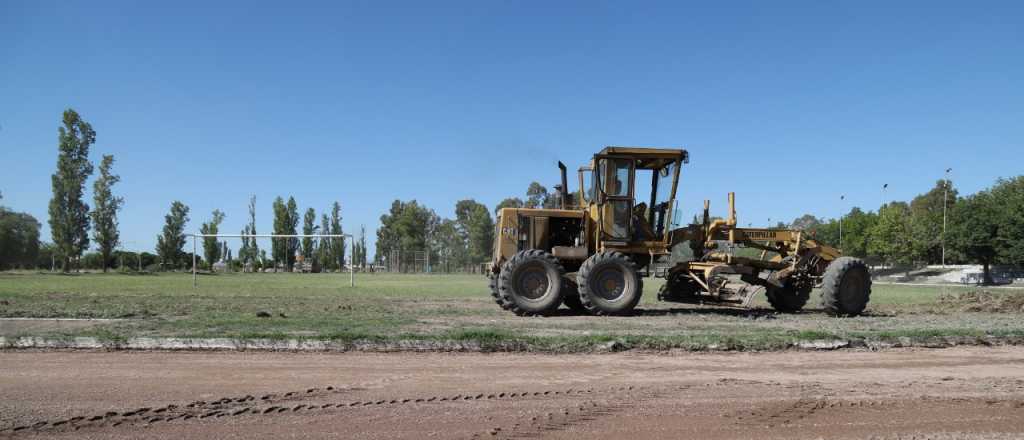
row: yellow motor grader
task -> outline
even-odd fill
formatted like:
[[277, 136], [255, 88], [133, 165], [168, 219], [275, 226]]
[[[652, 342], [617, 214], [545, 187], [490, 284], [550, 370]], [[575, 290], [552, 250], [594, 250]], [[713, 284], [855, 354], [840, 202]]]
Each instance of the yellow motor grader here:
[[[688, 152], [682, 149], [607, 147], [595, 154], [589, 164], [579, 169], [579, 190], [571, 194], [567, 188], [567, 169], [560, 161], [561, 183], [557, 188], [558, 209], [502, 208], [498, 217], [493, 257], [487, 272], [492, 296], [500, 307], [520, 315], [548, 315], [564, 304], [571, 309], [597, 315], [629, 315], [641, 299], [643, 285], [642, 274], [664, 276], [665, 282], [658, 294], [659, 301], [748, 307], [756, 294], [763, 291], [772, 307], [781, 312], [797, 312], [807, 303], [813, 288], [820, 287], [823, 310], [834, 315], [856, 315], [862, 313], [869, 299], [872, 284], [866, 265], [860, 259], [842, 256], [838, 250], [817, 242], [800, 230], [737, 227], [734, 193], [728, 194], [729, 212], [726, 219], [712, 219], [706, 199], [701, 222], [673, 229], [676, 191], [682, 165], [689, 162]], [[656, 262], [670, 255], [674, 246], [687, 246], [693, 256], [662, 270], [655, 270]], [[740, 257], [735, 250], [744, 248], [754, 249]]]

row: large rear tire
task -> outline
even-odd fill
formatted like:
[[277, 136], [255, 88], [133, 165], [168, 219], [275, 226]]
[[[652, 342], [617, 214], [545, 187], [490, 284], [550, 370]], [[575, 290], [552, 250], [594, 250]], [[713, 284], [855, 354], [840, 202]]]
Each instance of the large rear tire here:
[[872, 283], [867, 266], [862, 260], [851, 257], [840, 257], [830, 263], [826, 270], [823, 280], [821, 297], [823, 309], [828, 313], [841, 316], [855, 316], [861, 314], [865, 309], [870, 297]]
[[583, 307], [595, 315], [621, 315], [631, 313], [641, 298], [642, 290], [642, 281], [634, 263], [627, 255], [616, 251], [603, 251], [593, 255], [584, 262], [577, 275], [577, 282]]
[[558, 260], [548, 253], [540, 250], [527, 250], [516, 253], [502, 268], [497, 285], [500, 298], [508, 304], [508, 309], [519, 315], [547, 315], [555, 311], [562, 302], [565, 270]]

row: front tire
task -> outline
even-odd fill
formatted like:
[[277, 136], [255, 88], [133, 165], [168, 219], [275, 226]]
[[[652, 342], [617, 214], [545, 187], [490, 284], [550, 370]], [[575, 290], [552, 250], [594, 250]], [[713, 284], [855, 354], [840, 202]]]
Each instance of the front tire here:
[[621, 315], [630, 313], [639, 302], [642, 292], [642, 282], [636, 267], [632, 260], [625, 254], [615, 251], [604, 251], [597, 253], [586, 260], [581, 267], [577, 275], [577, 282], [583, 307], [593, 314], [598, 315]]
[[497, 285], [500, 298], [508, 305], [508, 310], [522, 316], [539, 315], [548, 315], [555, 311], [562, 302], [564, 282], [563, 278], [565, 271], [559, 261], [550, 254], [540, 250], [527, 250], [516, 253], [502, 268]]
[[826, 270], [823, 280], [821, 299], [823, 309], [828, 313], [841, 316], [855, 316], [861, 314], [865, 309], [870, 297], [872, 283], [867, 266], [862, 260], [851, 257], [840, 257], [830, 263]]
[[488, 277], [489, 281], [489, 286], [490, 292], [492, 297], [499, 306], [504, 310], [509, 310], [510, 306], [508, 302], [503, 299], [500, 293], [498, 286], [500, 274], [492, 274]]
[[675, 272], [670, 272], [658, 293], [658, 299], [665, 302], [688, 303], [700, 303], [700, 286], [680, 270]]
[[802, 286], [788, 279], [783, 288], [770, 288], [766, 290], [765, 295], [770, 305], [777, 311], [783, 313], [795, 313], [801, 310], [805, 306], [809, 299], [813, 286], [810, 285]]

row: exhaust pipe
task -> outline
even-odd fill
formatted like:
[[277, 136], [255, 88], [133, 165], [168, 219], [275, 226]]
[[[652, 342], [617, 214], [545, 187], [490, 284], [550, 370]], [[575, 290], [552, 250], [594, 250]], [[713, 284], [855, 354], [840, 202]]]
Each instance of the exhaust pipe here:
[[558, 161], [558, 166], [560, 170], [561, 180], [560, 196], [561, 200], [561, 209], [568, 209], [568, 201], [567, 178], [567, 169], [565, 165], [560, 161]]

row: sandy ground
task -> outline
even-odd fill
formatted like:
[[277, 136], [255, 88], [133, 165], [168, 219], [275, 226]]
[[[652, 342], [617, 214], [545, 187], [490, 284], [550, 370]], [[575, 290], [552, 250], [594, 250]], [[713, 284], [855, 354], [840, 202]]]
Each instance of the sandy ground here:
[[0, 353], [0, 437], [123, 438], [343, 438], [348, 439], [421, 438], [756, 439], [1024, 439], [1024, 348], [972, 348], [931, 350], [686, 354], [531, 355], [527, 354], [372, 354], [6, 351]]

